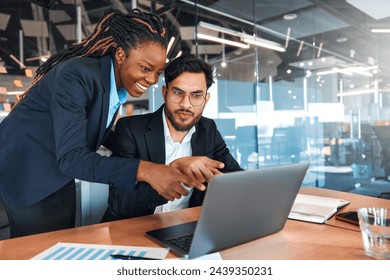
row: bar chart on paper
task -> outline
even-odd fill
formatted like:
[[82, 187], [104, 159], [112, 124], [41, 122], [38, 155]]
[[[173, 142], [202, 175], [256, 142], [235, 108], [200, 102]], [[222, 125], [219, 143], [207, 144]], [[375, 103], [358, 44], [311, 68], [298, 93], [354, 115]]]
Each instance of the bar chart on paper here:
[[36, 260], [113, 260], [111, 255], [115, 254], [132, 256], [153, 258], [160, 259], [164, 259], [168, 253], [169, 250], [165, 248], [141, 247], [136, 247], [112, 245], [89, 244], [73, 243], [62, 243], [60, 242], [32, 258]]

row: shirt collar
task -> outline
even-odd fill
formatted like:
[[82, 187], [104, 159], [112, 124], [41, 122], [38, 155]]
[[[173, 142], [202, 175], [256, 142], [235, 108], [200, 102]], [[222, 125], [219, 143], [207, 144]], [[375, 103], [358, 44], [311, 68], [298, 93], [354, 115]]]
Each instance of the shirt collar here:
[[120, 91], [117, 91], [115, 78], [114, 65], [113, 61], [111, 59], [111, 63], [110, 80], [111, 81], [110, 88], [110, 104], [116, 104], [119, 102], [122, 104], [126, 102], [127, 98], [127, 94], [128, 94], [125, 88], [123, 87], [118, 90]]

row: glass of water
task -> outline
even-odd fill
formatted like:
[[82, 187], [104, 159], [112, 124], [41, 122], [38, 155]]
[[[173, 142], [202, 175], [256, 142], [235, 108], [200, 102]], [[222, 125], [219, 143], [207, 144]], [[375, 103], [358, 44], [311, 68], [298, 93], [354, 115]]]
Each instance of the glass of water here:
[[369, 207], [358, 209], [359, 224], [361, 230], [364, 248], [367, 255], [378, 259], [390, 259], [390, 209], [383, 208]]

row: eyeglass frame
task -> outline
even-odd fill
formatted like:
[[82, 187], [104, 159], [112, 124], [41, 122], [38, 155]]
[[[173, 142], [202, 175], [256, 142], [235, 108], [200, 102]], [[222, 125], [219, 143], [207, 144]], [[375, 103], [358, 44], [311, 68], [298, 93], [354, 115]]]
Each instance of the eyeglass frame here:
[[[205, 94], [202, 94], [203, 99], [201, 103], [198, 105], [194, 105], [192, 102], [191, 96], [193, 96], [193, 94], [197, 94], [201, 92], [199, 91], [191, 92], [192, 93], [187, 93], [181, 89], [176, 87], [170, 88], [165, 87], [167, 92], [168, 98], [172, 103], [179, 104], [188, 96], [190, 104], [195, 107], [199, 107], [203, 105], [205, 102], [209, 93], [207, 91]], [[184, 94], [183, 98], [179, 101], [173, 101], [171, 97], [170, 96], [173, 91], [184, 93]], [[202, 92], [203, 93], [203, 90]]]

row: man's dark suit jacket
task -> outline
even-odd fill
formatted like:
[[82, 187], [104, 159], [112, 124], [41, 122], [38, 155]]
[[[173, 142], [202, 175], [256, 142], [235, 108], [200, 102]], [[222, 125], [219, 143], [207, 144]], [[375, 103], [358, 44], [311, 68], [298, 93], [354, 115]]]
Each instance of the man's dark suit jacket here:
[[75, 178], [91, 182], [97, 182], [131, 190], [134, 186], [139, 160], [124, 158], [113, 158], [101, 156], [96, 152], [100, 146], [105, 143], [112, 124], [106, 129], [109, 108], [111, 60], [109, 56], [98, 58], [76, 58], [62, 62], [49, 71], [30, 91], [26, 96], [10, 113], [0, 124], [0, 192], [5, 199], [15, 206], [30, 206], [53, 193]]
[[[165, 164], [165, 140], [162, 116], [163, 106], [155, 112], [143, 115], [138, 115], [119, 119], [115, 129], [114, 144], [112, 148], [113, 156], [135, 158]], [[103, 217], [102, 222], [106, 221], [153, 214], [157, 206], [167, 203], [167, 200], [161, 196], [145, 182], [139, 182], [132, 192], [123, 191], [118, 189], [111, 188], [108, 201], [109, 207]], [[202, 116], [196, 127], [196, 132], [192, 135], [191, 142], [193, 156], [206, 156], [224, 163], [225, 167], [221, 172], [229, 172], [242, 170], [237, 161], [233, 158], [228, 149], [224, 140], [218, 130], [214, 121]], [[190, 207], [201, 205], [204, 196], [204, 192], [194, 189], [190, 199]]]

